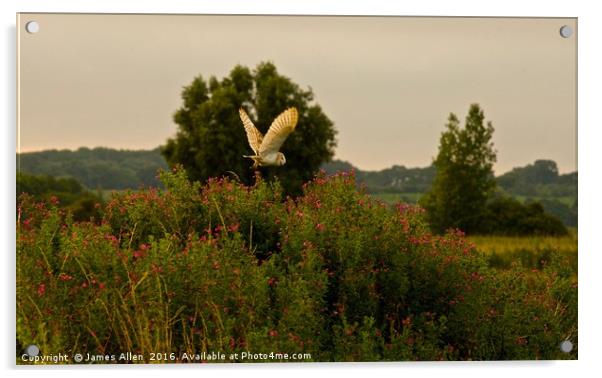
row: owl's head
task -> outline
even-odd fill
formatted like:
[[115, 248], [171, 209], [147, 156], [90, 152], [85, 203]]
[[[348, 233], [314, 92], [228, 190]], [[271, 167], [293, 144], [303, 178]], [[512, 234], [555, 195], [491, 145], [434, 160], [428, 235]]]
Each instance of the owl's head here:
[[276, 161], [276, 165], [281, 166], [285, 164], [286, 163], [286, 159], [284, 154], [280, 152], [277, 153]]

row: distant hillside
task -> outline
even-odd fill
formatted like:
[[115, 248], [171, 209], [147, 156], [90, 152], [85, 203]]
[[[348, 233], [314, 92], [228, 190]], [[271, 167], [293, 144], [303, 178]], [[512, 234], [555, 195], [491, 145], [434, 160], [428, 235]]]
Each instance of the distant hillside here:
[[511, 194], [527, 196], [577, 196], [577, 191], [578, 173], [574, 172], [567, 174], [559, 175], [557, 166], [555, 162], [550, 160], [536, 160], [535, 162], [524, 167], [518, 167], [509, 172], [502, 175], [497, 178], [498, 184], [506, 191]]
[[[500, 187], [506, 192], [513, 195], [546, 197], [557, 196], [577, 196], [577, 172], [559, 175], [557, 165], [553, 160], [536, 160], [533, 164], [515, 168], [511, 171], [497, 177], [497, 181]], [[392, 167], [378, 171], [362, 171], [345, 161], [336, 160], [324, 165], [323, 169], [328, 173], [334, 173], [340, 170], [355, 170], [358, 181], [364, 183], [370, 192], [426, 192], [430, 187], [435, 176], [435, 166], [420, 168], [408, 168], [396, 165]]]
[[[21, 154], [18, 163], [22, 172], [33, 174], [67, 178], [74, 178], [87, 188], [107, 190], [136, 189], [142, 186], [157, 186], [156, 174], [159, 169], [167, 169], [167, 164], [160, 153], [159, 149], [134, 151], [103, 148], [81, 148], [75, 151], [65, 150], [53, 150]], [[548, 160], [537, 160], [532, 164], [522, 167], [518, 167], [496, 178], [501, 190], [524, 202], [529, 201], [540, 201], [546, 210], [560, 218], [567, 226], [577, 226], [577, 172], [560, 175], [555, 162]], [[368, 192], [374, 194], [387, 201], [399, 201], [416, 202], [419, 197], [429, 189], [435, 176], [435, 166], [420, 168], [409, 168], [397, 165], [378, 171], [361, 171], [347, 161], [335, 160], [322, 166], [327, 173], [355, 170], [358, 184], [364, 184]]]
[[396, 165], [379, 171], [363, 171], [358, 169], [348, 162], [337, 160], [323, 165], [323, 169], [330, 174], [343, 170], [355, 170], [357, 181], [366, 185], [366, 189], [371, 193], [396, 193], [401, 192], [422, 193], [427, 191], [431, 185], [435, 175], [435, 167], [431, 166], [423, 168], [407, 168], [403, 166]]
[[[20, 154], [18, 161], [21, 170], [27, 173], [74, 178], [90, 189], [133, 189], [143, 186], [157, 185], [156, 174], [159, 169], [167, 169], [167, 165], [158, 148], [151, 150], [119, 150], [107, 148], [80, 148], [76, 150], [51, 150]], [[496, 178], [498, 183], [503, 190], [512, 195], [545, 197], [554, 196], [577, 196], [577, 172], [559, 175], [555, 161], [538, 160], [532, 164], [517, 168]], [[378, 171], [362, 171], [346, 161], [335, 160], [322, 166], [327, 173], [355, 170], [358, 182], [364, 183], [370, 192], [407, 192], [422, 193], [429, 189], [435, 175], [435, 166], [420, 168], [409, 168], [397, 165]]]
[[500, 187], [506, 192], [517, 198], [527, 201], [536, 201], [541, 203], [546, 212], [550, 213], [562, 220], [565, 225], [576, 227], [578, 220], [578, 202], [577, 198], [578, 184], [578, 173], [576, 172], [560, 175], [556, 163], [549, 160], [536, 160], [535, 162], [524, 167], [518, 167], [507, 173], [498, 177], [497, 181]]
[[[548, 160], [537, 160], [532, 164], [522, 167], [518, 167], [496, 178], [500, 190], [516, 198], [522, 202], [540, 202], [545, 210], [562, 220], [566, 226], [577, 227], [577, 172], [559, 175], [556, 162]], [[340, 170], [355, 170], [358, 184], [364, 184], [368, 192], [375, 194], [380, 198], [389, 202], [403, 201], [408, 202], [416, 202], [422, 194], [429, 190], [436, 173], [435, 166], [420, 168], [407, 168], [403, 166], [397, 166], [378, 171], [361, 171], [348, 162], [336, 160], [323, 166], [324, 170], [328, 173], [334, 173]]]
[[159, 168], [166, 169], [167, 165], [160, 153], [159, 149], [134, 151], [130, 150], [120, 150], [105, 148], [80, 148], [76, 150], [52, 150], [20, 154], [17, 158], [17, 165], [23, 172], [40, 175], [50, 175], [56, 177], [69, 177], [74, 178], [89, 189], [135, 189], [141, 186], [157, 186], [156, 174]]

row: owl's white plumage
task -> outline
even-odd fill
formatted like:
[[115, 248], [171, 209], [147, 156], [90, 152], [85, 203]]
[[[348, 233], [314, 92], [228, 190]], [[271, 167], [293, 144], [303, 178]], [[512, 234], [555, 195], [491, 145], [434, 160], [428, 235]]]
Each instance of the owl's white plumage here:
[[286, 138], [294, 131], [298, 120], [298, 113], [295, 107], [286, 110], [276, 117], [264, 137], [258, 129], [257, 129], [243, 108], [240, 108], [239, 113], [244, 126], [249, 144], [255, 155], [244, 156], [254, 160], [254, 169], [258, 166], [269, 166], [273, 165], [278, 166], [284, 165], [286, 161], [284, 154], [279, 151]]

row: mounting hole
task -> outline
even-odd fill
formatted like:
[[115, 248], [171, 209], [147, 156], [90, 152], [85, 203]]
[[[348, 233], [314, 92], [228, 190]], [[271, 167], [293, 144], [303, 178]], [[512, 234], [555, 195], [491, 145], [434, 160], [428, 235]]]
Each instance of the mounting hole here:
[[571, 27], [567, 25], [565, 25], [560, 28], [559, 32], [562, 38], [569, 38], [573, 33], [573, 31]]
[[572, 351], [573, 347], [573, 343], [569, 340], [564, 340], [564, 341], [560, 343], [560, 350], [565, 353], [569, 353]]
[[34, 34], [38, 32], [40, 27], [38, 22], [34, 21], [29, 21], [31, 22], [27, 22], [25, 26], [26, 31], [31, 34]]
[[40, 351], [39, 347], [36, 345], [30, 345], [25, 349], [25, 353], [29, 356], [34, 357], [38, 355]]

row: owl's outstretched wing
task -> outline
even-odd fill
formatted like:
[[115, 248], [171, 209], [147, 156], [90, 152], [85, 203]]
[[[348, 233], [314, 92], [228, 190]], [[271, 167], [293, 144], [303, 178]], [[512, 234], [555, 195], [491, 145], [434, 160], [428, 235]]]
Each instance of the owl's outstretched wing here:
[[259, 155], [260, 146], [262, 145], [263, 136], [260, 131], [256, 128], [251, 120], [243, 108], [241, 107], [239, 110], [240, 117], [243, 123], [247, 136], [249, 144], [252, 149], [256, 155]]
[[286, 139], [294, 130], [297, 124], [298, 118], [298, 113], [296, 108], [289, 108], [283, 112], [275, 119], [267, 132], [259, 149], [259, 155], [274, 153], [278, 152]]

